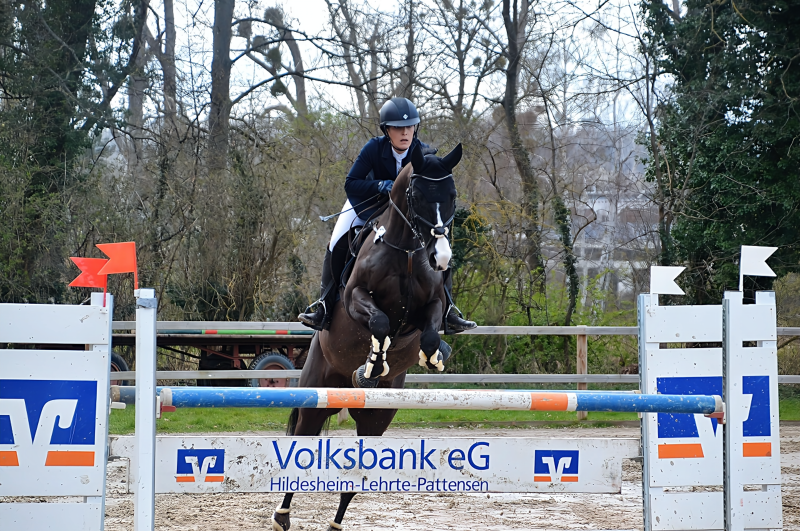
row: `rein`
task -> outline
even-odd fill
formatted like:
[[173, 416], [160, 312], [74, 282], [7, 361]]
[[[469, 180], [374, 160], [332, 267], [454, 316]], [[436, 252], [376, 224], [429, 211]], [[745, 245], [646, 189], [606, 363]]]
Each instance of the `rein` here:
[[419, 247], [412, 249], [407, 249], [393, 244], [384, 239], [381, 231], [373, 225], [373, 229], [376, 233], [376, 239], [392, 248], [407, 253], [407, 275], [408, 279], [406, 285], [407, 297], [404, 314], [394, 335], [399, 334], [400, 332], [408, 322], [413, 296], [413, 291], [411, 288], [413, 268], [413, 258], [416, 252], [424, 249], [424, 242], [420, 237], [414, 227], [394, 202], [389, 194], [389, 202], [394, 209], [411, 229], [414, 236], [413, 241], [419, 242]]

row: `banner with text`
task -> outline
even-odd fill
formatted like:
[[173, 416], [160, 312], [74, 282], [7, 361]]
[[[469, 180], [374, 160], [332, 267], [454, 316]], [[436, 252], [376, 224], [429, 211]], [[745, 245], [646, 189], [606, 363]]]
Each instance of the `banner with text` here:
[[[413, 438], [379, 437], [197, 437], [163, 436], [156, 439], [156, 493], [253, 492], [571, 492], [619, 493], [622, 481], [622, 459], [638, 457], [640, 443], [635, 439], [553, 439], [502, 437], [456, 438], [425, 437]], [[112, 440], [111, 454], [126, 457], [134, 456], [134, 437], [119, 437]], [[131, 485], [135, 480], [135, 472], [132, 468]]]

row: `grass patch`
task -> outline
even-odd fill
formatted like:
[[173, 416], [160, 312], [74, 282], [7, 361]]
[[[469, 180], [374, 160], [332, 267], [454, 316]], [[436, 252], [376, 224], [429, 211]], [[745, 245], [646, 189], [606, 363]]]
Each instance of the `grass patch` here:
[[[156, 421], [157, 432], [161, 434], [211, 432], [284, 431], [289, 414], [290, 409], [266, 408], [179, 408], [177, 411], [165, 414]], [[551, 421], [556, 422], [573, 421], [577, 424], [575, 412], [482, 411], [458, 410], [400, 410], [393, 421], [394, 425], [430, 426], [490, 423], [501, 422], [507, 423], [533, 421]], [[109, 433], [116, 435], [133, 434], [135, 423], [135, 408], [130, 405], [124, 410], [112, 410], [109, 425]], [[607, 421], [611, 423], [619, 421], [636, 421], [638, 417], [636, 413], [593, 412], [588, 414], [588, 421]], [[334, 418], [330, 425], [330, 430], [352, 430], [355, 425], [352, 419], [348, 419], [344, 424], [339, 425]]]
[[[260, 431], [284, 431], [290, 410], [275, 408], [181, 408], [174, 412], [163, 414], [161, 419], [156, 420], [157, 432], [161, 434], [211, 432]], [[134, 434], [135, 420], [135, 406], [129, 405], [125, 410], [112, 410], [109, 425], [109, 433], [118, 435]]]
[[779, 416], [780, 420], [789, 421], [800, 421], [800, 397], [794, 397], [790, 398], [781, 398], [779, 402]]

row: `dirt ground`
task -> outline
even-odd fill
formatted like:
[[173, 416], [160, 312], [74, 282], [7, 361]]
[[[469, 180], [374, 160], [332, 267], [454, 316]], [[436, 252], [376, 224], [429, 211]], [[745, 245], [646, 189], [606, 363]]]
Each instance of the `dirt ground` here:
[[[508, 529], [555, 530], [642, 529], [641, 465], [634, 461], [624, 461], [622, 493], [616, 495], [554, 494], [358, 494], [350, 505], [344, 524], [347, 531], [381, 531], [416, 528], [438, 531], [504, 530]], [[177, 495], [157, 495], [156, 502], [156, 529], [166, 531], [271, 531], [270, 518], [282, 495], [273, 494], [251, 494]], [[388, 432], [396, 436], [503, 436], [552, 438], [569, 437], [639, 437], [639, 430], [633, 428], [573, 429], [453, 429], [395, 429]], [[782, 482], [784, 529], [800, 529], [800, 427], [790, 426], [781, 429]], [[126, 493], [125, 464], [113, 461], [109, 467], [106, 521], [106, 531], [133, 531], [133, 495]], [[292, 509], [292, 530], [325, 531], [337, 508], [338, 494], [301, 494], [294, 497]], [[280, 435], [276, 433], [257, 433], [257, 435]], [[349, 435], [338, 431], [336, 435]]]

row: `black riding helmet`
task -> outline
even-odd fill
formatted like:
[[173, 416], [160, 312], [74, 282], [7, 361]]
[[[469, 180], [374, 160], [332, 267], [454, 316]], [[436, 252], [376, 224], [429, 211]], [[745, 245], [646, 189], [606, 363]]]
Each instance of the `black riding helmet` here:
[[380, 110], [380, 127], [382, 132], [386, 133], [386, 126], [402, 127], [416, 125], [420, 123], [420, 117], [416, 108], [412, 102], [405, 98], [392, 98], [383, 105]]

